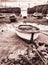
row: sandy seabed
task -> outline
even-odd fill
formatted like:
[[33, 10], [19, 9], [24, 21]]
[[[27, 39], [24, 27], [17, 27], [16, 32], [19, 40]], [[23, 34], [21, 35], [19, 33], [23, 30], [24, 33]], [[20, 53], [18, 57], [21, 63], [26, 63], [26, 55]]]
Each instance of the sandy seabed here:
[[[36, 50], [34, 46], [32, 47], [31, 43], [30, 45], [28, 44], [26, 44], [28, 43], [18, 37], [16, 34], [15, 29], [12, 25], [13, 24], [8, 24], [4, 23], [6, 24], [0, 24], [0, 65], [44, 65], [44, 64], [40, 59], [36, 53]], [[45, 35], [41, 33], [40, 32], [39, 37], [34, 41], [36, 42], [38, 46], [38, 50], [40, 51], [43, 50], [47, 52], [43, 52], [46, 54], [45, 58], [47, 58], [45, 61], [47, 63], [48, 61], [48, 57], [48, 53], [46, 49], [45, 44], [48, 44], [48, 36]], [[38, 44], [39, 42], [41, 43], [45, 43], [44, 44], [43, 46], [39, 46]], [[35, 58], [32, 57], [38, 57], [34, 59], [36, 59], [37, 60], [32, 60]], [[48, 49], [48, 48], [47, 47], [47, 49]], [[34, 52], [33, 53], [33, 51], [34, 51]], [[38, 62], [38, 60], [39, 60], [39, 61]], [[48, 64], [46, 64], [47, 65], [48, 65]]]

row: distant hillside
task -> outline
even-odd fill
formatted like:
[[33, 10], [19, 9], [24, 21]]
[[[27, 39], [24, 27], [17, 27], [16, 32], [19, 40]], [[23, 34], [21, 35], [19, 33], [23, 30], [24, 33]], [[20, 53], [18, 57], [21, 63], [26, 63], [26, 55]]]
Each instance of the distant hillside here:
[[21, 9], [18, 7], [13, 7], [15, 8], [11, 7], [13, 8], [0, 8], [0, 13], [14, 13], [18, 15], [22, 14], [21, 13]]
[[31, 13], [37, 12], [41, 13], [46, 14], [48, 13], [48, 4], [44, 4], [46, 5], [41, 5], [35, 6], [31, 8], [28, 8], [27, 11], [28, 14], [33, 14]]

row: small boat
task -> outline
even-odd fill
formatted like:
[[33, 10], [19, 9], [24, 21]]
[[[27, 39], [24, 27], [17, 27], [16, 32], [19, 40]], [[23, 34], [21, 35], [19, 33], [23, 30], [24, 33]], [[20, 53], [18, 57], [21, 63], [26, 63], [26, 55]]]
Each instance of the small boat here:
[[19, 37], [23, 39], [28, 40], [30, 41], [31, 39], [32, 33], [35, 33], [33, 38], [34, 40], [38, 38], [39, 33], [38, 32], [39, 28], [36, 27], [29, 24], [19, 24], [16, 28], [16, 33]]
[[48, 21], [48, 15], [47, 13], [46, 18]]
[[43, 17], [42, 13], [40, 13], [36, 12], [32, 15], [38, 19], [42, 19]]
[[5, 17], [5, 15], [4, 17], [1, 13], [0, 15], [0, 19], [6, 18]]

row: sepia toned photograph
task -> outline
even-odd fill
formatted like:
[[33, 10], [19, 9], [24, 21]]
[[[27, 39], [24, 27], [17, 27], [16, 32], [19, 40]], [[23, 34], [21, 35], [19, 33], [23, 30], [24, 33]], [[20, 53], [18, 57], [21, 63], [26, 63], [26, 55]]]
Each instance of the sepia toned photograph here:
[[48, 65], [48, 0], [0, 0], [0, 65]]

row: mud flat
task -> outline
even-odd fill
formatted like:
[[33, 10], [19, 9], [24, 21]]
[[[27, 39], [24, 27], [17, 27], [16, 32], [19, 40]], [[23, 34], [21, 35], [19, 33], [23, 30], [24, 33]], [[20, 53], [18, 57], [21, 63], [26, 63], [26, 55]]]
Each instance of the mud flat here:
[[[36, 52], [35, 53], [32, 53], [32, 47], [31, 47], [31, 44], [29, 45], [29, 44], [27, 44], [28, 43], [21, 39], [16, 35], [16, 33], [15, 33], [15, 29], [13, 28], [12, 24], [7, 24], [7, 23], [3, 24], [0, 25], [0, 65], [11, 65], [12, 64], [12, 65], [32, 65], [33, 64], [34, 65], [33, 63], [35, 62], [32, 63], [32, 60], [31, 59], [34, 59], [32, 57], [34, 57], [35, 56]], [[35, 40], [35, 42], [38, 44], [40, 42], [40, 43], [48, 44], [48, 36], [47, 36], [41, 33], [39, 35], [38, 39]], [[42, 64], [42, 62], [39, 57], [39, 59], [40, 61], [38, 62], [38, 60], [37, 60], [37, 63], [35, 65], [38, 64], [39, 65], [38, 63], [40, 62], [41, 64], [40, 65], [44, 65], [44, 64]], [[42, 50], [45, 50], [46, 51], [46, 47], [43, 45], [44, 47], [42, 47]], [[40, 46], [38, 46], [38, 49], [41, 50], [41, 47]], [[48, 58], [48, 53], [47, 52], [45, 52]], [[33, 50], [35, 50], [35, 48]], [[23, 59], [22, 61], [21, 59]], [[17, 59], [19, 59], [17, 60]], [[27, 59], [25, 60], [25, 59]], [[47, 48], [48, 49], [48, 48]], [[37, 56], [36, 56], [37, 57]], [[31, 61], [30, 61], [31, 60]], [[36, 61], [35, 61], [36, 62]], [[48, 62], [48, 61], [47, 62]]]

